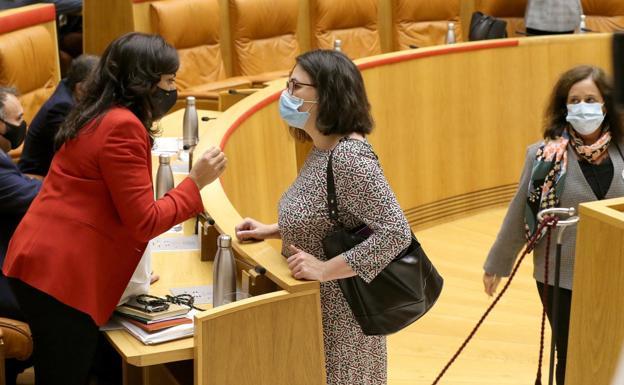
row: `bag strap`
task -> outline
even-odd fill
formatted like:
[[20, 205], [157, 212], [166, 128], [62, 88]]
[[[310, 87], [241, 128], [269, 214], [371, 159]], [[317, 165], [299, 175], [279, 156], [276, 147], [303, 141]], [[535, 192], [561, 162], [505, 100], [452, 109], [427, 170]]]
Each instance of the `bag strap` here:
[[333, 174], [333, 148], [330, 153], [327, 168], [327, 203], [329, 218], [334, 222], [338, 222], [338, 206], [336, 196], [334, 175]]
[[[345, 136], [339, 140], [338, 144], [331, 150], [328, 161], [327, 170], [327, 200], [328, 214], [330, 219], [335, 223], [339, 224], [338, 214], [339, 214], [336, 191], [335, 190], [335, 182], [333, 170], [333, 154], [335, 149], [343, 142], [349, 140], [357, 140]], [[373, 152], [374, 155], [377, 159], [377, 155]]]

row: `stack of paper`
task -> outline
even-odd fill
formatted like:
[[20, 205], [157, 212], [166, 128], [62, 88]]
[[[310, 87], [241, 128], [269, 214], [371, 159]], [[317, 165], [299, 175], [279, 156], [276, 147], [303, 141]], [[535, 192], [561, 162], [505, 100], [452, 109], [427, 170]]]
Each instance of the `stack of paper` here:
[[152, 332], [147, 332], [140, 327], [134, 324], [129, 320], [119, 316], [116, 317], [118, 322], [132, 335], [146, 345], [151, 345], [187, 337], [192, 336], [194, 332], [194, 327], [193, 318], [196, 311], [192, 310], [186, 314], [186, 318], [190, 319], [190, 323], [187, 323]]

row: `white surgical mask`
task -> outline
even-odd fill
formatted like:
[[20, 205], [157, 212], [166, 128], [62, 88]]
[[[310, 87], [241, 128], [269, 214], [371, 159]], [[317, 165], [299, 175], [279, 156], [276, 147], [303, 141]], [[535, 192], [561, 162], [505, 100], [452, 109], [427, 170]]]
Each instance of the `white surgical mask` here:
[[582, 135], [588, 135], [596, 131], [602, 123], [604, 119], [604, 114], [602, 110], [603, 104], [599, 103], [588, 103], [583, 102], [575, 104], [567, 104], [567, 108], [568, 112], [565, 120], [570, 123], [575, 131]]

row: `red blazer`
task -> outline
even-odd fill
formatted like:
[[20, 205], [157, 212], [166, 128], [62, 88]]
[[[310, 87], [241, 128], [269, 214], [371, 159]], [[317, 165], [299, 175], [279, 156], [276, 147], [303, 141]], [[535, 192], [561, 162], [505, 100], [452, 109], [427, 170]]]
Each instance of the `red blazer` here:
[[123, 108], [113, 108], [104, 115], [99, 124], [89, 123], [76, 138], [66, 143], [56, 155], [40, 192], [12, 237], [3, 267], [4, 274], [18, 279], [91, 316], [99, 326], [108, 320], [128, 283], [146, 247], [148, 241], [175, 225], [204, 210], [197, 185], [188, 177], [162, 198], [155, 202], [151, 174], [151, 149], [147, 131], [133, 113]]

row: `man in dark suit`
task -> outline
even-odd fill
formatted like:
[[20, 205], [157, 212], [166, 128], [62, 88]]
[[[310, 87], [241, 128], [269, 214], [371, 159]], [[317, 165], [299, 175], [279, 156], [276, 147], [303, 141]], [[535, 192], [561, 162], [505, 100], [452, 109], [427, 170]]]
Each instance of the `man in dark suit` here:
[[[25, 127], [23, 116], [23, 109], [14, 89], [0, 87], [0, 238], [0, 263], [3, 263], [10, 238], [12, 234], [41, 187], [41, 182], [22, 174], [6, 153], [9, 149], [18, 147], [23, 139], [21, 132]], [[24, 317], [9, 287], [5, 277], [0, 271], [0, 316], [24, 321]], [[13, 358], [5, 361], [6, 369], [6, 385], [15, 384], [17, 374], [33, 364], [28, 361], [18, 361]]]
[[82, 95], [84, 82], [99, 61], [98, 57], [90, 55], [82, 55], [73, 61], [66, 78], [61, 81], [50, 98], [40, 109], [31, 123], [26, 137], [23, 150], [18, 165], [19, 169], [24, 173], [45, 176], [48, 171], [55, 152], [54, 138], [60, 126], [65, 120], [70, 111]]

